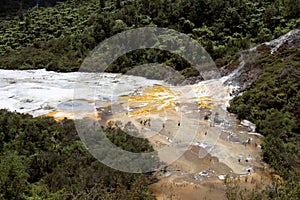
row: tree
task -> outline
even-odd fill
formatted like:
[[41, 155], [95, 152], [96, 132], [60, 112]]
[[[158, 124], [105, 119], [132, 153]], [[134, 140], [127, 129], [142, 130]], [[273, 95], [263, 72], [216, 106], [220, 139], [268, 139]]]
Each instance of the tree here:
[[16, 152], [10, 151], [4, 151], [0, 157], [0, 198], [3, 199], [23, 199], [25, 195], [25, 192], [27, 192], [29, 188], [28, 189], [29, 184], [27, 180], [29, 176], [30, 175], [26, 172], [27, 168], [26, 163], [26, 159], [23, 158], [25, 157], [19, 156]]

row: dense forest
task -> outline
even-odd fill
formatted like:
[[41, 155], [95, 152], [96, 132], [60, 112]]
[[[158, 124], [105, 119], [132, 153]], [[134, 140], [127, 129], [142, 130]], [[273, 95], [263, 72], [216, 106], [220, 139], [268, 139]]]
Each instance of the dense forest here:
[[[0, 109], [0, 199], [25, 199], [29, 200], [44, 199], [55, 199], [59, 200], [66, 199], [126, 199], [130, 200], [135, 199], [140, 199], [149, 200], [155, 198], [147, 192], [147, 186], [155, 180], [150, 175], [142, 174], [136, 174], [121, 172], [108, 167], [97, 160], [89, 153], [79, 138], [73, 121], [67, 119], [57, 122], [52, 118], [48, 117], [42, 118], [34, 118], [29, 115], [13, 113]], [[140, 138], [132, 138], [117, 128], [107, 127], [105, 130], [109, 139], [117, 145], [126, 150], [134, 152], [142, 152], [151, 151], [152, 149], [147, 140]]]
[[[110, 1], [100, 0], [70, 0], [66, 1], [46, 0], [5, 0], [0, 2], [0, 69], [35, 69], [44, 68], [55, 71], [68, 72], [78, 70], [86, 56], [103, 40], [123, 31], [139, 27], [164, 27], [184, 33], [202, 44], [219, 66], [229, 61], [238, 51], [278, 37], [295, 28], [300, 28], [300, 0], [257, 0], [253, 1], [243, 0], [129, 0], [125, 1], [119, 0]], [[142, 174], [132, 174], [116, 171], [103, 165], [92, 157], [81, 142], [76, 132], [73, 121], [65, 120], [58, 122], [51, 118], [33, 118], [29, 115], [19, 114], [0, 110], [0, 199], [155, 199], [152, 195], [147, 193], [147, 186], [154, 181], [153, 176]], [[239, 96], [232, 101], [229, 111], [235, 113], [242, 119], [249, 119], [257, 125], [257, 131], [265, 135], [262, 147], [264, 160], [282, 177], [283, 181], [275, 181], [264, 191], [270, 199], [298, 199], [300, 195], [300, 115], [300, 89], [300, 56], [299, 47], [288, 49], [283, 47], [277, 54], [262, 53], [257, 60], [246, 67], [259, 67], [262, 71], [258, 79]], [[124, 73], [135, 65], [155, 62], [167, 64], [187, 77], [199, 75], [189, 67], [190, 65], [171, 53], [150, 49], [132, 52], [115, 61], [107, 71]], [[142, 151], [152, 151], [151, 147], [146, 140], [138, 141], [128, 138], [121, 130], [107, 127], [107, 136], [121, 146], [123, 140], [130, 141], [124, 149]]]
[[[55, 0], [2, 0], [1, 2], [0, 13], [0, 17], [6, 18], [7, 17], [11, 17], [22, 13], [33, 7], [43, 7], [54, 6], [59, 1]], [[60, 0], [60, 2], [64, 1], [65, 0]]]
[[[59, 2], [53, 7], [33, 7], [28, 10], [23, 10], [14, 15], [7, 15], [1, 18], [0, 29], [0, 67], [6, 69], [29, 69], [44, 68], [57, 71], [76, 71], [86, 56], [103, 40], [125, 30], [140, 27], [161, 27], [173, 29], [188, 35], [203, 45], [217, 63], [222, 63], [239, 50], [264, 41], [268, 41], [300, 26], [300, 0], [294, 0], [257, 1], [237, 0], [224, 1], [220, 0], [156, 0], [152, 1], [144, 0], [116, 1], [94, 0], [71, 0], [63, 3]], [[125, 72], [124, 68], [128, 68], [128, 63], [133, 66], [149, 62], [156, 62], [165, 63], [169, 66], [183, 70], [189, 66], [170, 55], [164, 55], [162, 59], [157, 52], [150, 50], [142, 54], [133, 52], [110, 66], [109, 72]], [[191, 72], [184, 75], [190, 76], [195, 74]]]

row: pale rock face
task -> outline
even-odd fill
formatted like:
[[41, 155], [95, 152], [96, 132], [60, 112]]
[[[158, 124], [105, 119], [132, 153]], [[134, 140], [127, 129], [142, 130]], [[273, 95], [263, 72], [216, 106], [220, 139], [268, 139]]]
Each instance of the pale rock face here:
[[251, 122], [247, 120], [242, 120], [241, 123], [241, 125], [245, 126], [250, 128], [251, 132], [255, 132], [256, 126], [256, 125]]
[[[231, 98], [229, 94], [232, 89], [232, 86], [223, 86], [224, 79], [214, 79], [197, 83], [197, 84], [189, 86], [172, 86], [162, 81], [145, 79], [147, 78], [116, 74], [102, 73], [85, 73], [81, 72], [63, 73], [50, 72], [43, 69], [41, 70], [0, 70], [0, 108], [4, 108], [13, 111], [32, 114], [34, 116], [39, 116], [47, 114], [53, 111], [59, 110], [68, 112], [75, 111], [79, 111], [90, 112], [94, 110], [98, 107], [116, 102], [120, 97], [135, 94], [142, 88], [151, 87], [157, 85], [162, 85], [171, 89], [171, 90], [183, 92], [185, 98], [193, 98], [195, 99], [208, 96], [218, 102], [222, 103], [225, 107], [229, 105], [228, 103]], [[178, 100], [183, 97], [177, 96]]]
[[271, 54], [275, 53], [280, 47], [281, 46], [285, 44], [286, 45], [290, 48], [296, 46], [300, 45], [300, 29], [295, 29], [282, 36], [269, 42], [265, 42], [266, 45], [271, 47]]
[[[121, 79], [119, 74], [109, 74], [105, 73], [101, 74], [84, 73], [80, 72], [62, 73], [50, 72], [43, 69], [41, 70], [24, 70], [20, 71], [16, 70], [0, 70], [0, 108], [4, 108], [12, 111], [16, 111], [22, 113], [28, 113], [34, 116], [39, 116], [47, 114], [55, 110], [64, 110], [68, 112], [73, 110], [90, 111], [95, 109], [95, 103], [103, 102], [103, 103], [115, 100], [122, 95], [127, 95], [139, 87], [144, 86], [148, 86], [162, 83], [159, 81], [149, 80], [139, 77], [132, 78], [131, 76], [125, 76]], [[90, 96], [83, 96], [84, 98], [80, 99], [76, 99], [74, 91], [76, 87], [81, 87], [86, 91], [99, 89], [99, 92], [95, 94], [87, 93]], [[93, 101], [94, 103], [90, 103], [89, 101]]]

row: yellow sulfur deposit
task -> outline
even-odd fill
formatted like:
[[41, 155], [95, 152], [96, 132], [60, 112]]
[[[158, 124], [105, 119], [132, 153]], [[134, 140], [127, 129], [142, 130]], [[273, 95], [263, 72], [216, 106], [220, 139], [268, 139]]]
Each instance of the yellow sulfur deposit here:
[[[179, 95], [179, 93], [172, 90], [166, 87], [162, 86], [156, 86], [152, 87], [148, 87], [143, 90], [143, 94], [141, 95], [137, 95], [128, 97], [128, 100], [129, 108], [139, 108], [129, 113], [129, 116], [148, 116], [151, 114], [156, 114], [167, 111], [168, 110], [176, 110], [176, 108], [175, 101]], [[143, 105], [145, 106], [140, 106]]]
[[200, 97], [199, 100], [199, 106], [203, 108], [206, 108], [211, 109], [212, 107], [210, 104], [212, 103], [213, 99], [207, 96], [203, 96], [205, 97]]

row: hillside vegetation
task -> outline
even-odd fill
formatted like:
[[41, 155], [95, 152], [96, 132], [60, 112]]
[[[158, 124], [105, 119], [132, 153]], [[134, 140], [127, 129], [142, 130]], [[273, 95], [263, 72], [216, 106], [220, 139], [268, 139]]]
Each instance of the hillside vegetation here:
[[[66, 119], [57, 123], [53, 118], [46, 117], [44, 118], [33, 118], [29, 115], [13, 113], [4, 110], [0, 110], [0, 199], [6, 200], [9, 199], [13, 200], [22, 199], [28, 200], [47, 199], [52, 200], [75, 199], [109, 199], [113, 200], [118, 199], [126, 199], [130, 200], [135, 199], [152, 200], [153, 196], [147, 193], [147, 186], [154, 181], [150, 175], [140, 174], [136, 174], [121, 172], [108, 167], [97, 160], [89, 153], [79, 138], [74, 125], [73, 121]], [[110, 140], [123, 149], [134, 152], [145, 152], [153, 150], [146, 139], [130, 137], [119, 129], [108, 128], [106, 129], [107, 136]]]
[[[25, 0], [5, 1], [0, 2], [0, 69], [35, 69], [44, 68], [55, 71], [68, 72], [78, 70], [86, 56], [103, 40], [123, 31], [139, 27], [163, 27], [175, 30], [186, 34], [201, 43], [220, 67], [240, 50], [276, 38], [295, 28], [300, 28], [300, 0], [227, 0], [115, 0], [111, 1], [99, 0], [71, 0], [63, 2], [48, 0], [36, 7], [37, 1]], [[71, 120], [56, 122], [51, 118], [35, 118], [31, 116], [0, 110], [0, 199], [148, 199], [155, 199], [147, 191], [147, 186], [153, 182], [153, 177], [143, 174], [131, 174], [115, 171], [103, 165], [91, 156], [80, 141]], [[279, 181], [275, 181], [264, 191], [270, 199], [299, 199], [300, 193], [300, 115], [300, 94], [299, 90], [300, 70], [300, 56], [299, 47], [289, 49], [282, 47], [279, 52], [272, 54], [268, 52], [262, 53], [249, 67], [256, 67], [262, 70], [261, 74], [255, 82], [231, 102], [229, 111], [236, 113], [239, 118], [251, 120], [257, 125], [257, 131], [265, 136], [262, 147], [264, 160], [283, 178]], [[186, 77], [198, 75], [189, 64], [174, 54], [153, 49], [132, 51], [109, 65], [108, 72], [125, 72], [137, 65], [156, 62], [166, 64], [181, 72]], [[147, 140], [137, 141], [127, 137], [121, 130], [107, 128], [107, 136], [121, 146], [125, 140], [130, 142], [122, 148], [134, 151], [153, 151]]]
[[237, 114], [239, 118], [251, 120], [257, 125], [257, 131], [265, 136], [262, 147], [264, 160], [268, 163], [275, 169], [275, 173], [280, 175], [284, 181], [275, 183], [269, 188], [268, 192], [271, 199], [297, 199], [300, 195], [300, 103], [300, 47], [297, 48], [287, 49], [283, 46], [280, 51], [275, 54], [262, 54], [255, 63], [252, 63], [252, 67], [256, 67], [261, 66], [262, 72], [258, 79], [244, 91], [242, 95], [234, 98], [228, 110]]
[[[15, 17], [1, 18], [0, 29], [0, 67], [6, 69], [29, 69], [44, 68], [51, 70], [68, 72], [77, 70], [84, 59], [92, 49], [105, 39], [125, 30], [140, 27], [160, 27], [169, 28], [187, 34], [203, 45], [214, 59], [228, 58], [239, 50], [247, 48], [252, 45], [273, 39], [295, 28], [300, 26], [300, 0], [282, 0], [268, 1], [258, 0], [254, 1], [240, 0], [232, 0], [228, 1], [216, 0], [132, 0], [126, 1], [116, 0], [112, 1], [98, 0], [70, 0], [63, 3], [59, 2], [53, 7], [34, 7], [26, 11], [19, 12]], [[166, 55], [150, 50], [142, 53], [138, 52], [125, 55], [122, 60], [113, 64], [109, 70], [111, 72], [126, 72], [130, 66], [151, 62], [164, 63], [180, 71], [191, 66], [170, 54]], [[181, 72], [188, 76], [196, 75], [191, 69]]]

